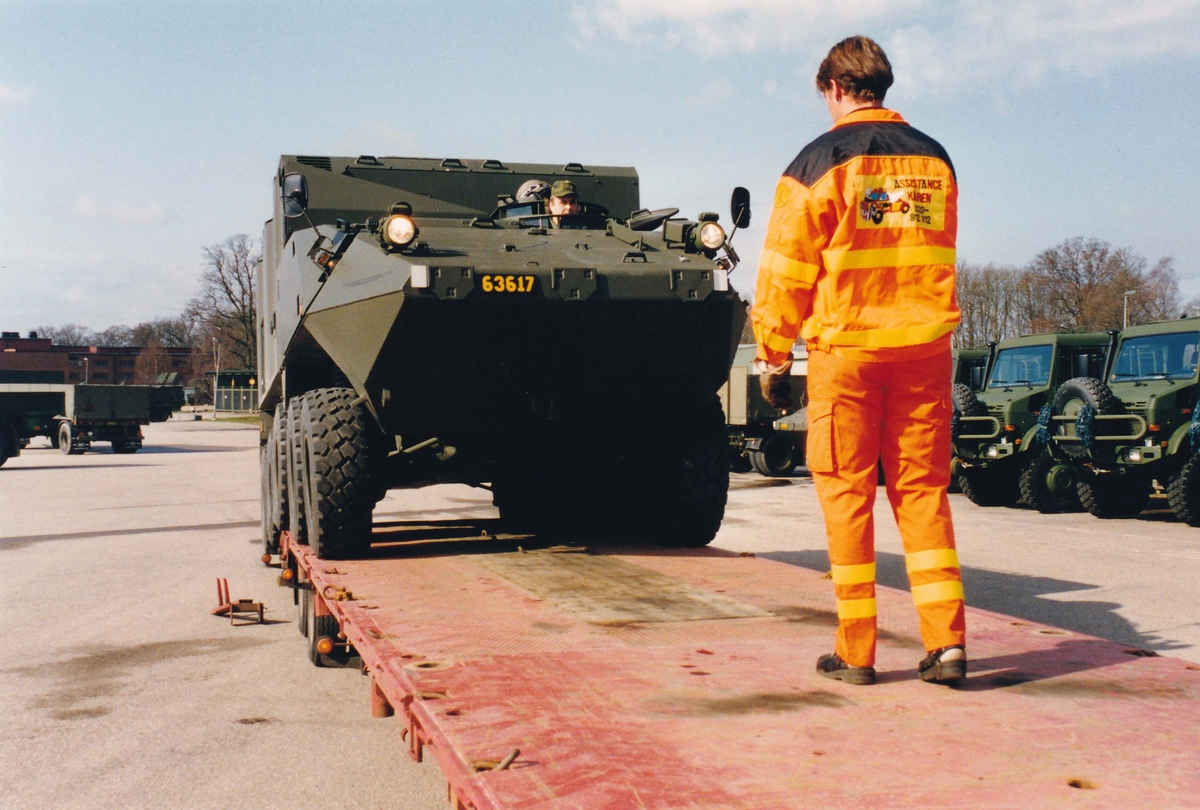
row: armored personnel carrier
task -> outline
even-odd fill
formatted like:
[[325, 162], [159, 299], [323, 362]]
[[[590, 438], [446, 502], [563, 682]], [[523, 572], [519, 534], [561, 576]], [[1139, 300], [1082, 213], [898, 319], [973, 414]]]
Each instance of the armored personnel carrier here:
[[[728, 482], [725, 424], [717, 394], [727, 377], [745, 315], [727, 276], [738, 260], [715, 213], [679, 218], [677, 209], [641, 210], [638, 177], [633, 168], [508, 164], [495, 160], [283, 156], [273, 183], [275, 210], [264, 231], [264, 257], [258, 271], [263, 468], [264, 541], [271, 552], [283, 529], [327, 559], [363, 554], [370, 546], [372, 506], [390, 489], [454, 481], [489, 488], [503, 520], [517, 531], [599, 530], [680, 545], [708, 544], [723, 518]], [[546, 191], [561, 182], [575, 192], [579, 205], [570, 214], [554, 215]], [[748, 193], [735, 191], [735, 223], [749, 222]]]

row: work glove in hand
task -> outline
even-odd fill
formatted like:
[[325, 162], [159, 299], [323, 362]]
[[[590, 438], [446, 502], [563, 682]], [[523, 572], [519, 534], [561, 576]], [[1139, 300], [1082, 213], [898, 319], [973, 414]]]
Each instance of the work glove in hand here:
[[762, 394], [767, 403], [784, 415], [790, 413], [793, 409], [794, 404], [792, 401], [790, 375], [793, 360], [789, 357], [780, 367], [771, 371], [763, 370], [758, 377]]

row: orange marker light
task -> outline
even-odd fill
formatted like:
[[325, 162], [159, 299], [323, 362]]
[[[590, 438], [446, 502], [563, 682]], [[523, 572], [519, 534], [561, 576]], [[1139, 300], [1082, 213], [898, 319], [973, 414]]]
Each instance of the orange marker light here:
[[334, 642], [329, 636], [323, 636], [318, 638], [315, 644], [315, 648], [318, 653], [322, 655], [326, 655], [332, 652], [334, 647]]

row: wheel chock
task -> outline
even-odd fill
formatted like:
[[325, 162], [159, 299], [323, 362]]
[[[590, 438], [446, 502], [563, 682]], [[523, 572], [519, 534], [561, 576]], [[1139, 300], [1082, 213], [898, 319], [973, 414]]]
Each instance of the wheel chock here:
[[[264, 620], [264, 604], [250, 599], [241, 599], [234, 601], [230, 599], [228, 581], [224, 578], [217, 578], [217, 584], [218, 606], [210, 611], [212, 615], [229, 616], [231, 624], [248, 624], [253, 623], [262, 624]], [[237, 621], [240, 616], [242, 621]]]

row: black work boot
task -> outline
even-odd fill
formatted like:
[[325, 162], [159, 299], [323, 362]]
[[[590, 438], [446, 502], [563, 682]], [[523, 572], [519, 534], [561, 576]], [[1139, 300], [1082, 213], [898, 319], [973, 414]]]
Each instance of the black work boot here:
[[930, 652], [919, 664], [918, 673], [921, 680], [936, 683], [949, 683], [958, 681], [966, 677], [967, 661], [965, 649], [962, 645], [953, 645]]
[[849, 665], [836, 652], [821, 656], [817, 662], [816, 669], [819, 674], [829, 678], [841, 680], [849, 684], [858, 685], [870, 685], [875, 683], [876, 673], [874, 667], [861, 667]]

